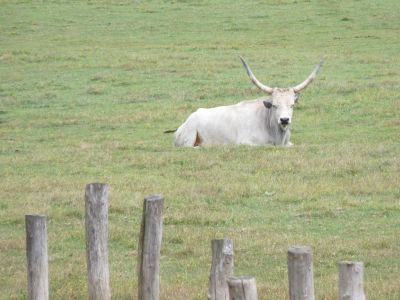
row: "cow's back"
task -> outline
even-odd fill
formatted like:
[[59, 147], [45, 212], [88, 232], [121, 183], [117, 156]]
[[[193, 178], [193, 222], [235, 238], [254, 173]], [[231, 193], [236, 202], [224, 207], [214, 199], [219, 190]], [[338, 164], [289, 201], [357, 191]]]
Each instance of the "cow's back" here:
[[262, 144], [266, 142], [266, 133], [262, 131], [265, 129], [265, 120], [266, 110], [261, 99], [242, 101], [236, 104], [211, 108], [201, 108], [192, 113], [184, 123], [179, 127], [174, 136], [176, 146], [183, 146], [192, 147], [197, 144], [202, 145], [241, 144], [255, 144], [260, 143]]

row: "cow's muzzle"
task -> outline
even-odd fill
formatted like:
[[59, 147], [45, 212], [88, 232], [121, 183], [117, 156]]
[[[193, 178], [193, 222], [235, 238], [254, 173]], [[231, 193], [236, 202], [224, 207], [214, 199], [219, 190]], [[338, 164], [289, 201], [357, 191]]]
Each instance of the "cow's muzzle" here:
[[284, 126], [285, 126], [289, 125], [290, 121], [290, 119], [288, 118], [280, 118], [280, 124]]
[[286, 130], [289, 127], [290, 123], [290, 118], [280, 118], [279, 120], [279, 124], [282, 130]]

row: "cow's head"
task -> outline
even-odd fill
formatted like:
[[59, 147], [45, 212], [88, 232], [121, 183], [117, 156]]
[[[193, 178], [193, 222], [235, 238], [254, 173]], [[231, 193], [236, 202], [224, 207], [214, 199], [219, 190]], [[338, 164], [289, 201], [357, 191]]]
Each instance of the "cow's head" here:
[[272, 88], [263, 84], [255, 77], [250, 68], [242, 57], [240, 58], [251, 80], [258, 88], [273, 96], [270, 100], [264, 102], [265, 107], [271, 111], [273, 120], [270, 121], [276, 121], [281, 129], [285, 131], [289, 126], [291, 124], [293, 112], [293, 108], [299, 97], [299, 93], [309, 85], [315, 78], [321, 67], [323, 63], [323, 58], [319, 63], [308, 77], [308, 78], [301, 83], [293, 87], [287, 88]]

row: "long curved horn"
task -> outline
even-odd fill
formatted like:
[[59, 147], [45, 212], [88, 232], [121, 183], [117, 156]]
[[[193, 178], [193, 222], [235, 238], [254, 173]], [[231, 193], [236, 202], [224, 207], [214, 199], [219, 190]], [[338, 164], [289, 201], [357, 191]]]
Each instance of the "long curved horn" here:
[[263, 91], [269, 94], [272, 94], [274, 89], [263, 84], [255, 77], [250, 68], [245, 61], [241, 56], [239, 56], [248, 75], [253, 83], [259, 88]]
[[295, 92], [299, 92], [307, 87], [316, 77], [316, 76], [318, 73], [324, 62], [324, 58], [322, 58], [320, 62], [314, 69], [307, 79], [294, 87], [293, 88]]

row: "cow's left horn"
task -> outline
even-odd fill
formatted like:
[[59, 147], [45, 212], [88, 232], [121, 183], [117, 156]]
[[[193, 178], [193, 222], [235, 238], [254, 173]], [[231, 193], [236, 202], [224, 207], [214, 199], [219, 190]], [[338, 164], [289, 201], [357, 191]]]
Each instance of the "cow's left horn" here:
[[263, 91], [269, 94], [272, 94], [274, 89], [263, 84], [255, 77], [250, 68], [245, 61], [241, 56], [239, 56], [248, 75], [253, 83], [259, 88]]
[[322, 58], [320, 62], [314, 69], [307, 79], [298, 85], [294, 87], [293, 88], [295, 92], [299, 92], [306, 88], [315, 78], [318, 73], [324, 62], [324, 58]]

